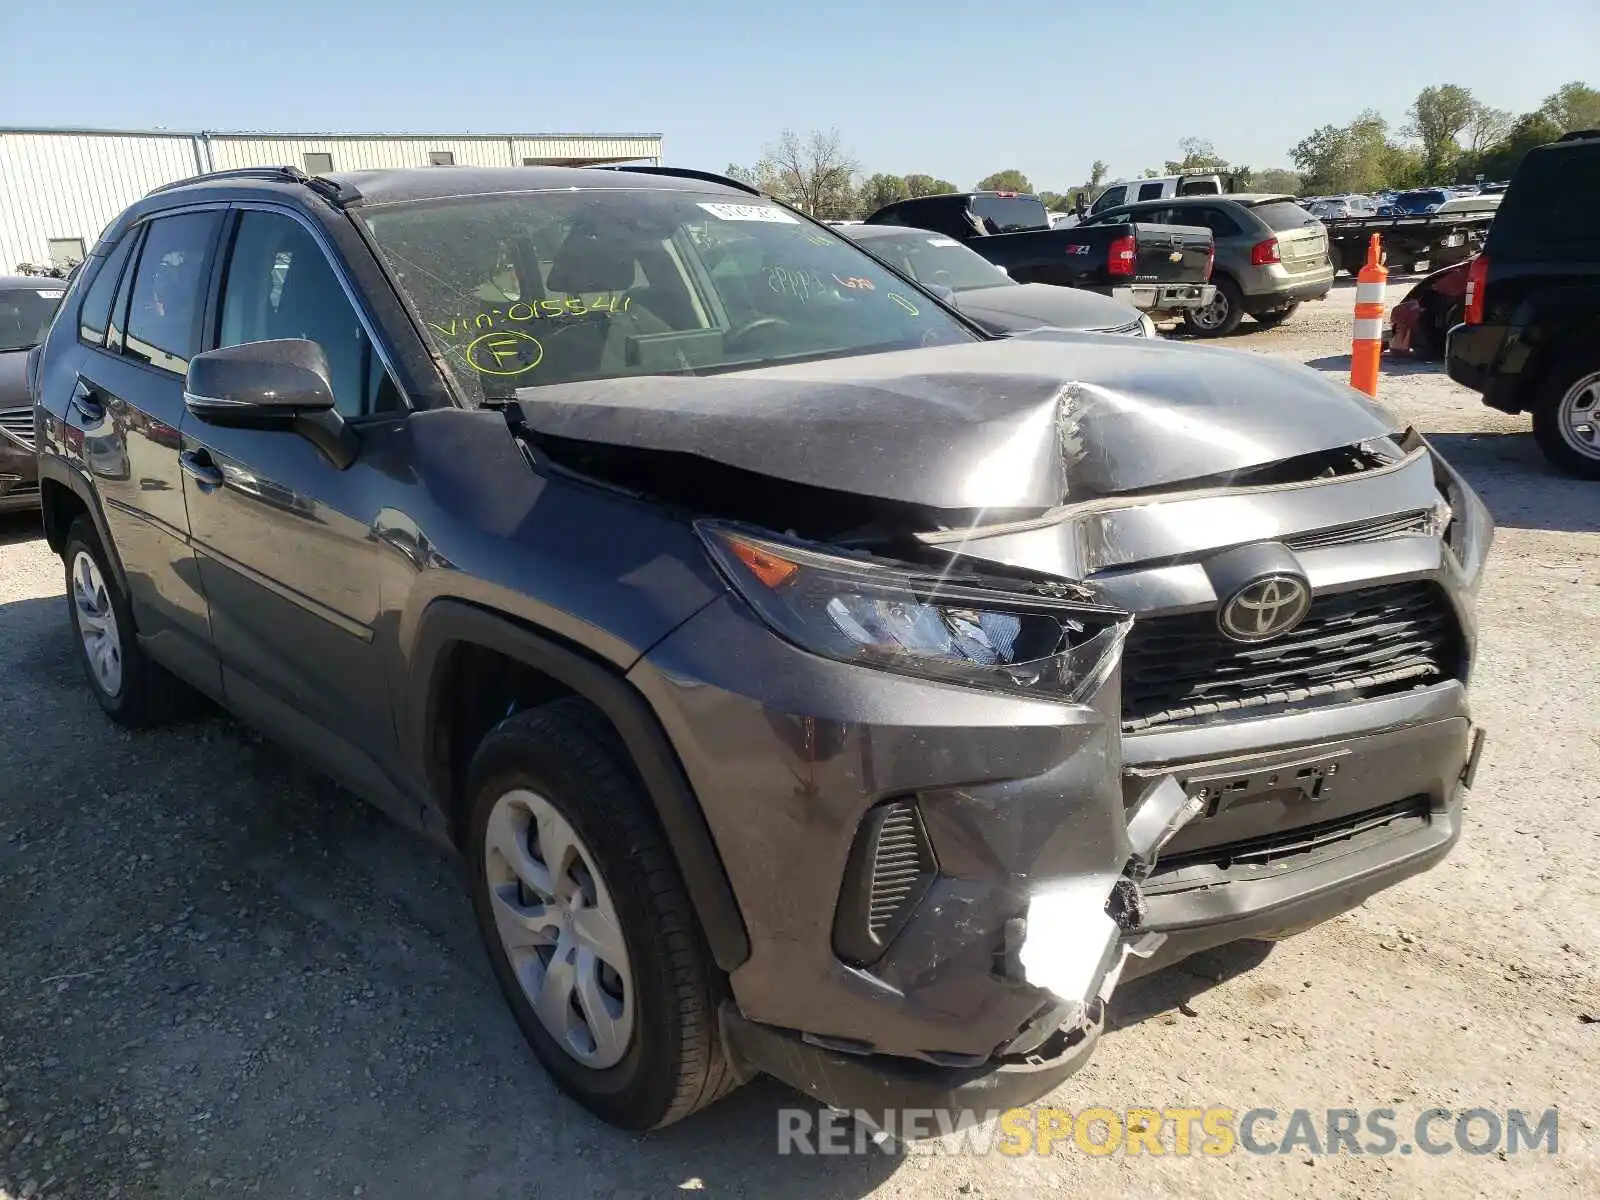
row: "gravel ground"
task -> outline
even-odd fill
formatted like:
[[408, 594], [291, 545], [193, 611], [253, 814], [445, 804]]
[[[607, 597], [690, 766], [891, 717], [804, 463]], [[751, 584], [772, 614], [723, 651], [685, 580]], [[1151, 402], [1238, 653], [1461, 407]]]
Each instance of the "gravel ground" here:
[[[796, 1100], [775, 1083], [754, 1084], [684, 1125], [643, 1139], [609, 1131], [557, 1094], [535, 1065], [495, 989], [451, 861], [222, 716], [156, 733], [125, 735], [97, 713], [64, 627], [61, 572], [28, 518], [0, 522], [0, 1196], [637, 1197], [693, 1192], [762, 1198], [1136, 1196], [1572, 1196], [1600, 1194], [1600, 911], [1597, 869], [1600, 660], [1600, 506], [1592, 489], [1554, 476], [1532, 446], [1524, 421], [1494, 415], [1435, 369], [1390, 363], [1382, 392], [1435, 440], [1480, 490], [1501, 527], [1483, 590], [1475, 707], [1492, 733], [1460, 847], [1442, 866], [1272, 950], [1248, 944], [1201, 957], [1120, 990], [1112, 1030], [1091, 1065], [1047, 1101], [1062, 1107], [1396, 1108], [1401, 1129], [1426, 1108], [1561, 1110], [1556, 1155], [1090, 1157], [1066, 1144], [1047, 1156], [776, 1157], [777, 1109]], [[1300, 360], [1334, 374], [1346, 370], [1353, 288], [1346, 283], [1275, 332], [1242, 332], [1232, 347]]]

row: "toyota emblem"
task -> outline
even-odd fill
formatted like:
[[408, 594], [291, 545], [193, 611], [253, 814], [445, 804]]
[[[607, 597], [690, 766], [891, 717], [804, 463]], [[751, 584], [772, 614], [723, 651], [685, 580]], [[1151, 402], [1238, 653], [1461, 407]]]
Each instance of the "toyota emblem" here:
[[1292, 575], [1274, 574], [1252, 580], [1228, 598], [1219, 611], [1218, 622], [1221, 631], [1230, 639], [1241, 642], [1262, 642], [1287, 633], [1300, 624], [1310, 608], [1311, 592], [1305, 581]]

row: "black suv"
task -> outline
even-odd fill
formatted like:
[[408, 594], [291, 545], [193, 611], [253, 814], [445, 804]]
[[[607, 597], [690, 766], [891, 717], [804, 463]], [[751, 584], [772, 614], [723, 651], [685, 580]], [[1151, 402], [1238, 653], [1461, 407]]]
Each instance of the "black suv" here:
[[65, 564], [72, 629], [97, 700], [116, 721], [144, 725], [208, 695], [382, 807], [458, 850], [495, 972], [535, 1053], [564, 1088], [611, 1122], [645, 1128], [682, 1118], [758, 1070], [850, 1109], [1004, 1107], [1040, 1096], [1091, 1054], [1115, 980], [1218, 942], [1303, 928], [1444, 857], [1456, 839], [1479, 738], [1467, 713], [1475, 588], [1492, 532], [1482, 504], [1424, 441], [1352, 390], [1288, 363], [1160, 342], [1046, 330], [995, 339], [835, 232], [732, 182], [678, 170], [399, 170], [311, 179], [287, 169], [224, 173], [157, 190], [112, 223], [69, 293], [33, 369], [45, 531]]
[[1455, 327], [1448, 337], [1447, 361], [1449, 377], [1481, 393], [1486, 404], [1509, 413], [1532, 412], [1534, 434], [1545, 455], [1560, 468], [1583, 479], [1600, 479], [1600, 129], [1572, 133], [1529, 154], [1519, 168], [1493, 220], [1484, 249], [1469, 265], [1463, 324]]

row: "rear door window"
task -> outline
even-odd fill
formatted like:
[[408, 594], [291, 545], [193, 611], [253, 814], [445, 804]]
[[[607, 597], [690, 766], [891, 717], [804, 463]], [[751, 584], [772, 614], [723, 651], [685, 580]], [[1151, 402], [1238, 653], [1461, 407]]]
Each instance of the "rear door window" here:
[[183, 374], [198, 348], [208, 263], [222, 214], [217, 211], [200, 211], [153, 219], [140, 252], [132, 289], [122, 354], [174, 373]]
[[1137, 198], [1141, 201], [1163, 198], [1165, 185], [1161, 182], [1154, 182], [1140, 185]]
[[1202, 226], [1211, 230], [1215, 238], [1237, 236], [1243, 233], [1243, 229], [1233, 215], [1221, 207], [1205, 206], [1203, 207], [1189, 207], [1178, 210], [1181, 218], [1174, 223]]
[[1316, 217], [1293, 200], [1279, 200], [1252, 206], [1251, 211], [1275, 232], [1286, 232], [1315, 226], [1321, 224]]

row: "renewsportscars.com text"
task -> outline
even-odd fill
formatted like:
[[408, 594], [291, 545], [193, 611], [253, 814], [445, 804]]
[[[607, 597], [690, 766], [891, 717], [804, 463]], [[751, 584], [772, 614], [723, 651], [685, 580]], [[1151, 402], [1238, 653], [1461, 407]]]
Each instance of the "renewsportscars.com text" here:
[[778, 1153], [789, 1155], [836, 1155], [881, 1153], [1024, 1156], [1068, 1152], [1099, 1156], [1118, 1154], [1222, 1157], [1243, 1152], [1255, 1155], [1413, 1155], [1558, 1153], [1559, 1110], [1428, 1109], [1406, 1114], [1392, 1108], [1268, 1109], [1239, 1110], [1213, 1106], [1114, 1109], [1033, 1107], [981, 1113], [907, 1109], [874, 1113], [785, 1108], [778, 1112]]

